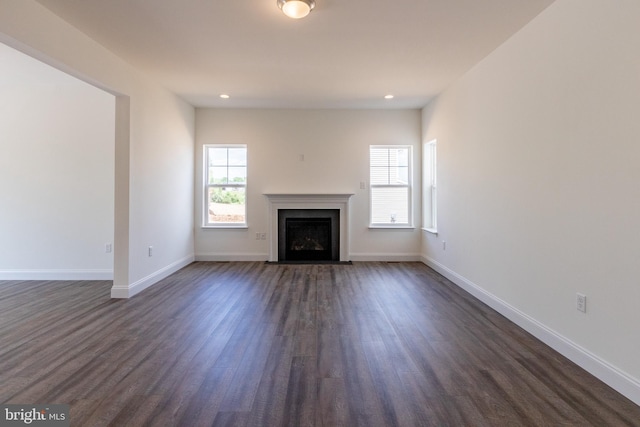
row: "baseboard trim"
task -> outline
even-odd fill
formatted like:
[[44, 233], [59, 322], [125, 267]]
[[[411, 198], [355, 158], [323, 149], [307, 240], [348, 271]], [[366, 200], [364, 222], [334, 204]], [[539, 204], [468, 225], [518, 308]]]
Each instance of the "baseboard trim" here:
[[421, 257], [420, 254], [410, 253], [355, 253], [351, 252], [349, 257], [351, 261], [368, 262], [412, 262], [421, 261]]
[[113, 270], [107, 269], [27, 269], [21, 270], [15, 269], [7, 269], [5, 270], [0, 270], [0, 280], [113, 280]]
[[455, 284], [498, 312], [596, 377], [640, 406], [640, 381], [619, 369], [580, 346], [504, 301], [440, 263], [428, 257], [423, 255], [421, 261], [450, 280]]
[[[231, 253], [226, 252], [222, 253], [197, 253], [194, 260], [199, 261], [230, 262], [236, 261], [239, 262], [262, 261], [266, 261], [269, 257], [268, 253]], [[387, 262], [418, 262], [422, 260], [420, 254], [410, 253], [350, 253], [349, 261], [357, 261], [364, 262], [368, 261]]]
[[216, 252], [214, 253], [202, 253], [196, 254], [195, 259], [197, 261], [205, 261], [230, 262], [235, 261], [242, 262], [265, 261], [269, 259], [269, 253], [226, 253], [228, 252], [220, 253]]
[[111, 289], [111, 298], [130, 298], [184, 267], [190, 264], [194, 261], [194, 255], [192, 254], [170, 264], [159, 270], [127, 286], [113, 286]]

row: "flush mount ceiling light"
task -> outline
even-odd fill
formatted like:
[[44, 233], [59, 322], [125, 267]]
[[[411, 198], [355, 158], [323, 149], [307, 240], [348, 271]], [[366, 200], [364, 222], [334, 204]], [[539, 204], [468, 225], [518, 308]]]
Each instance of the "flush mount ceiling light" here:
[[277, 0], [277, 5], [283, 12], [287, 16], [294, 19], [299, 19], [307, 16], [310, 12], [315, 6], [315, 0]]

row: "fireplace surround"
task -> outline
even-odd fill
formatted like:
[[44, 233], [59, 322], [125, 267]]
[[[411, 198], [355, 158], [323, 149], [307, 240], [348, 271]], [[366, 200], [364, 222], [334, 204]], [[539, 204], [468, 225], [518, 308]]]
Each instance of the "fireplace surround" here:
[[335, 228], [333, 232], [337, 233], [334, 238], [338, 240], [335, 250], [337, 254], [332, 253], [332, 261], [349, 261], [349, 201], [352, 194], [348, 193], [330, 194], [303, 194], [270, 193], [266, 194], [269, 204], [269, 262], [287, 261], [286, 256], [279, 253], [279, 242], [283, 238], [280, 234], [279, 225], [280, 210], [298, 210], [303, 212], [302, 218], [312, 211], [321, 211], [319, 217], [327, 217], [327, 211], [334, 211]]

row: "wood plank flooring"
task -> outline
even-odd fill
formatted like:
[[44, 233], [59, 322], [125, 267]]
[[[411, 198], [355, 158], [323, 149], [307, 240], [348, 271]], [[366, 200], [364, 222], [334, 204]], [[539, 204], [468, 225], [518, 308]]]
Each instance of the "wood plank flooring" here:
[[110, 282], [0, 281], [0, 403], [70, 403], [72, 426], [594, 426], [640, 426], [640, 408], [420, 263], [355, 263], [351, 265], [277, 265], [261, 263], [220, 263], [196, 262], [129, 300], [110, 300]]

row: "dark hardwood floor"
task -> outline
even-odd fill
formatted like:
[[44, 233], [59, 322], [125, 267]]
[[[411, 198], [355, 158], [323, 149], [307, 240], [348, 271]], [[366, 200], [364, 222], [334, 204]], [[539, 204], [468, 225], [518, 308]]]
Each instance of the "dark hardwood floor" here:
[[0, 403], [70, 403], [72, 426], [211, 426], [639, 426], [640, 408], [572, 363], [420, 263], [355, 263], [351, 265], [276, 265], [261, 263], [210, 263], [198, 261], [129, 300], [110, 300], [110, 282], [0, 281]]

